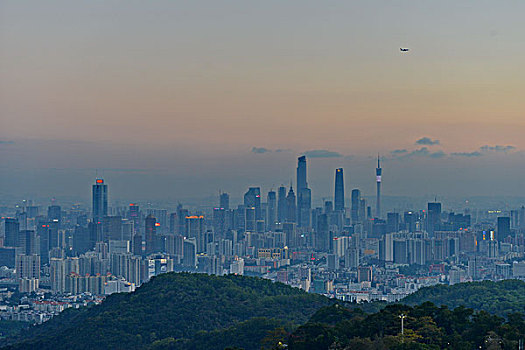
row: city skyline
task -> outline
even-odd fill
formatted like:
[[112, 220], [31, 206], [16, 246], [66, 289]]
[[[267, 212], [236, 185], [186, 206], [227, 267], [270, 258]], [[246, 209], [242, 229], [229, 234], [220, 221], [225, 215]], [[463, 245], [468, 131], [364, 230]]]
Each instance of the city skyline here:
[[525, 339], [525, 80], [524, 1], [404, 0], [339, 1], [293, 0], [112, 1], [4, 0], [0, 8], [0, 348], [181, 349], [459, 349], [522, 349]]

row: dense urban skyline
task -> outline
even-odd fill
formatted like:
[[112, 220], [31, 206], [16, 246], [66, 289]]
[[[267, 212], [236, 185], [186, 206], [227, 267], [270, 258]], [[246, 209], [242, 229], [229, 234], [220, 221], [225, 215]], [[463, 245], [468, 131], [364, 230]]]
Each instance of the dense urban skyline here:
[[0, 2], [0, 349], [94, 349], [344, 349], [523, 349], [525, 341], [525, 79], [525, 1], [403, 0], [346, 1], [156, 0], [69, 1], [7, 0]]

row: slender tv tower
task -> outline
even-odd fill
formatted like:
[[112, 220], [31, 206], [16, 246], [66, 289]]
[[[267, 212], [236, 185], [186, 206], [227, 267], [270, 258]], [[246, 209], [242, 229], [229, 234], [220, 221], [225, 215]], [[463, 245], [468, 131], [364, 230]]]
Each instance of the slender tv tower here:
[[376, 170], [376, 184], [377, 188], [376, 195], [376, 217], [379, 218], [381, 217], [381, 211], [380, 207], [381, 197], [381, 179], [382, 169], [380, 165], [380, 157], [378, 153], [378, 160], [377, 158], [378, 164]]

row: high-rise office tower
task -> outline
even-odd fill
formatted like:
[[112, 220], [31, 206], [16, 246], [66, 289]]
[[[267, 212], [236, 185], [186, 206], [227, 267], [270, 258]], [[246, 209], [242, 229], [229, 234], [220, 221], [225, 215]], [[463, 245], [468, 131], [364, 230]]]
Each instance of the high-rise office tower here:
[[287, 216], [286, 214], [285, 222], [291, 223], [295, 223], [296, 221], [296, 198], [291, 185], [286, 199]]
[[297, 223], [299, 227], [306, 227], [310, 226], [311, 197], [311, 191], [308, 187], [307, 180], [307, 165], [305, 156], [298, 157], [297, 176]]
[[96, 179], [96, 183], [92, 187], [92, 204], [93, 222], [98, 223], [102, 223], [104, 217], [108, 215], [108, 200], [107, 185], [105, 184], [103, 179]]
[[130, 203], [129, 205], [128, 220], [129, 218], [132, 222], [133, 220], [134, 229], [135, 233], [139, 231], [140, 223], [140, 208], [138, 204], [134, 203]]
[[258, 187], [250, 187], [248, 191], [245, 193], [244, 198], [244, 206], [247, 208], [254, 208], [255, 212], [255, 219], [258, 220], [262, 219], [261, 203], [260, 188]]
[[172, 234], [176, 234], [177, 232], [178, 219], [177, 214], [178, 213], [174, 212], [169, 214], [169, 233]]
[[187, 236], [187, 222], [186, 217], [188, 217], [189, 213], [188, 209], [183, 208], [182, 204], [178, 204], [177, 209], [178, 225], [177, 234], [184, 236]]
[[268, 192], [267, 199], [267, 230], [271, 231], [274, 230], [276, 220], [277, 216], [277, 207], [276, 192], [272, 190]]
[[9, 247], [18, 247], [20, 242], [19, 241], [19, 236], [20, 226], [18, 220], [15, 218], [5, 218], [5, 225], [4, 227], [5, 231], [4, 242], [4, 246]]
[[519, 227], [521, 230], [525, 230], [525, 206], [522, 205], [519, 211]]
[[376, 217], [379, 218], [381, 217], [381, 183], [382, 169], [380, 165], [380, 158], [378, 154], [378, 160], [377, 158], [378, 164], [376, 170]]
[[331, 201], [325, 201], [324, 204], [324, 213], [326, 214], [330, 214], [333, 210], [333, 202]]
[[415, 232], [416, 230], [416, 215], [414, 212], [410, 211], [404, 213], [404, 225], [406, 226], [403, 228], [409, 232]]
[[389, 212], [391, 213], [387, 213], [387, 224], [386, 222], [387, 228], [387, 233], [394, 233], [399, 231], [400, 227], [399, 228], [400, 217], [399, 213], [395, 213]]
[[303, 188], [300, 192], [300, 197], [298, 194], [297, 201], [298, 205], [297, 214], [298, 215], [297, 220], [299, 227], [311, 227], [311, 190], [308, 188]]
[[511, 217], [498, 217], [497, 220], [497, 240], [501, 242], [503, 242], [507, 237], [511, 235], [510, 218]]
[[50, 221], [57, 220], [59, 223], [61, 220], [61, 207], [57, 205], [52, 205], [48, 207], [48, 212], [47, 217], [48, 221]]
[[219, 208], [226, 209], [224, 210], [229, 210], [229, 197], [228, 193], [221, 193], [220, 196], [220, 204]]
[[365, 222], [366, 220], [370, 218], [370, 206], [367, 206], [366, 199], [362, 198], [359, 201], [358, 221], [361, 222]]
[[194, 238], [195, 240], [197, 252], [200, 253], [205, 251], [207, 242], [205, 238], [204, 216], [191, 215], [193, 216], [185, 216], [186, 222], [186, 230], [188, 238]]
[[122, 240], [122, 216], [106, 216], [103, 221], [103, 227], [104, 241], [115, 240]]
[[[36, 232], [38, 237], [40, 249], [39, 253], [38, 253], [41, 257], [41, 262], [44, 264], [49, 262], [49, 252], [52, 247], [50, 245], [50, 238], [51, 232], [49, 224], [42, 224], [37, 226], [37, 230]], [[75, 246], [75, 242], [73, 242], [73, 246]], [[75, 238], [75, 235], [72, 237]]]
[[429, 202], [427, 206], [427, 212], [426, 231], [431, 234], [440, 229], [441, 223], [441, 203], [435, 202]]
[[226, 213], [227, 211], [223, 208], [215, 208], [213, 209], [212, 220], [212, 224], [214, 231], [215, 234], [219, 237], [223, 237], [225, 233], [226, 229]]
[[298, 158], [297, 175], [297, 189], [298, 191], [304, 188], [308, 188], [307, 181], [307, 171], [306, 156], [302, 156]]
[[255, 208], [253, 207], [245, 207], [245, 216], [244, 214], [245, 220], [245, 230], [249, 232], [255, 232], [256, 230], [256, 223]]
[[286, 221], [287, 215], [287, 206], [286, 193], [286, 189], [284, 186], [280, 186], [278, 190], [278, 195], [277, 214], [277, 218], [278, 222], [283, 223]]
[[156, 229], [156, 218], [152, 215], [151, 214], [146, 217], [145, 222], [145, 236], [146, 250], [146, 254], [150, 254], [154, 252], [155, 251]]
[[335, 172], [335, 181], [334, 204], [334, 209], [337, 211], [344, 211], [345, 207], [344, 202], [344, 185], [343, 168], [338, 168]]
[[357, 224], [360, 220], [359, 210], [360, 204], [360, 190], [358, 189], [353, 189], [351, 195], [351, 216], [352, 224]]
[[40, 254], [40, 240], [37, 234], [34, 230], [25, 230], [20, 232], [20, 245], [23, 249], [27, 255]]

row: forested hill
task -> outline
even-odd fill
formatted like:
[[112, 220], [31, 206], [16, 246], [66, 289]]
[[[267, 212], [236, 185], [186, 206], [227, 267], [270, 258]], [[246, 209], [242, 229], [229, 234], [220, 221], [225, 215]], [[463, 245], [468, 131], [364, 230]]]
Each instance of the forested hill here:
[[[346, 304], [265, 279], [230, 275], [222, 277], [187, 273], [169, 273], [155, 277], [132, 293], [111, 295], [101, 305], [75, 310], [69, 309], [44, 324], [31, 328], [17, 339], [10, 339], [11, 343], [6, 349], [121, 349], [222, 350], [226, 348], [253, 350], [278, 348], [278, 343], [288, 344], [288, 349], [455, 349], [490, 348], [515, 349], [520, 339], [525, 338], [525, 322], [523, 316], [525, 300], [525, 282], [513, 281], [466, 283], [451, 286], [440, 285], [423, 289], [403, 300], [401, 304], [385, 306], [381, 303], [357, 305]], [[404, 336], [400, 336], [400, 315], [406, 315]]]
[[[481, 311], [476, 313], [471, 309], [460, 307], [453, 310], [427, 302], [414, 307], [400, 304], [389, 305], [377, 313], [366, 314], [358, 309], [349, 310], [338, 304], [323, 308], [312, 317], [310, 321], [293, 332], [285, 340], [288, 350], [357, 350], [437, 350], [441, 349], [456, 350], [489, 349], [513, 350], [519, 348], [519, 343], [525, 339], [525, 320], [523, 314], [510, 314], [507, 319]], [[401, 333], [401, 317], [403, 317], [403, 333]]]
[[111, 295], [101, 305], [78, 310], [67, 310], [44, 324], [31, 328], [21, 341], [8, 347], [12, 349], [128, 349], [140, 349], [168, 344], [173, 348], [199, 348], [202, 342], [206, 342], [207, 349], [223, 349], [221, 341], [227, 344], [245, 348], [258, 348], [262, 338], [275, 328], [291, 329], [305, 322], [320, 308], [333, 303], [331, 299], [263, 279], [231, 275], [219, 277], [202, 274], [168, 273], [155, 277], [132, 293]]
[[497, 282], [487, 281], [455, 284], [451, 286], [443, 285], [437, 285], [430, 287], [425, 287], [403, 299], [402, 302], [409, 305], [416, 305], [424, 302], [429, 301], [437, 305], [445, 305], [452, 309], [461, 306], [474, 309], [478, 311], [483, 310], [490, 313], [505, 317], [510, 313], [518, 312], [525, 313], [525, 282], [517, 280], [506, 280]]

